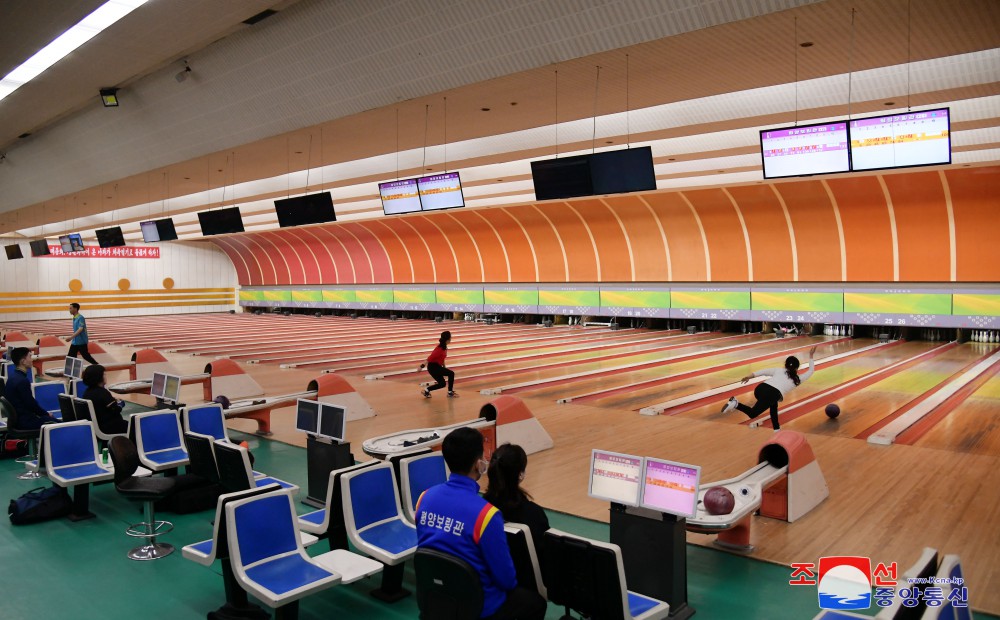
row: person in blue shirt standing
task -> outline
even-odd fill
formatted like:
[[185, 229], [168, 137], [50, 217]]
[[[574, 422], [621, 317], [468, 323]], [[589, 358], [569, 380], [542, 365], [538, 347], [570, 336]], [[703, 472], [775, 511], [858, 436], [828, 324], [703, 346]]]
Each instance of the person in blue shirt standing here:
[[79, 304], [74, 302], [69, 305], [69, 311], [73, 318], [73, 327], [74, 331], [71, 337], [71, 344], [67, 356], [74, 357], [79, 353], [82, 358], [90, 364], [95, 364], [99, 363], [89, 354], [88, 345], [89, 340], [87, 332], [85, 317], [79, 312], [80, 308]]
[[59, 421], [39, 405], [32, 394], [31, 387], [30, 371], [32, 364], [32, 352], [24, 346], [12, 349], [11, 360], [15, 366], [9, 373], [5, 387], [4, 396], [16, 410], [17, 418], [16, 430], [37, 430], [45, 423], [55, 423]]
[[479, 575], [483, 588], [484, 600], [480, 618], [491, 620], [543, 620], [547, 605], [545, 600], [535, 591], [517, 586], [515, 569], [506, 540], [503, 518], [498, 509], [480, 497], [478, 481], [487, 470], [488, 464], [484, 459], [484, 437], [475, 429], [463, 427], [450, 432], [443, 441], [442, 452], [451, 474], [447, 482], [428, 489], [419, 498], [416, 508], [418, 547], [425, 547], [455, 556], [467, 562]]

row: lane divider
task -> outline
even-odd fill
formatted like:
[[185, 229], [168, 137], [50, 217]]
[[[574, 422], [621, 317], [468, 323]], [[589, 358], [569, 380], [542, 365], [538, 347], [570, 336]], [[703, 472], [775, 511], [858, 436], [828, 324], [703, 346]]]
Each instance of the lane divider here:
[[[706, 405], [708, 401], [721, 400], [741, 393], [750, 391], [756, 384], [764, 381], [767, 377], [758, 377], [750, 380], [747, 384], [735, 382], [666, 401], [645, 407], [638, 410], [641, 415], [676, 415]], [[857, 355], [862, 355], [878, 349], [894, 346], [903, 341], [894, 341], [890, 343], [877, 343], [814, 361], [816, 366], [831, 366]], [[711, 367], [706, 373], [719, 371], [721, 367]]]
[[[957, 346], [953, 341], [938, 346], [932, 349], [874, 370], [852, 380], [831, 387], [806, 398], [793, 402], [779, 412], [781, 422], [791, 421], [803, 416], [817, 408], [831, 403], [835, 400], [851, 395], [869, 386], [889, 378], [940, 355]], [[741, 424], [754, 428], [762, 426], [772, 427], [769, 415], [766, 419], [762, 416], [753, 420], [744, 420]]]
[[911, 401], [877, 424], [859, 434], [856, 438], [866, 438], [869, 443], [884, 445], [893, 444], [897, 436], [928, 414], [995, 363], [1000, 360], [1000, 350], [987, 355], [950, 377], [919, 397]]
[[[514, 384], [481, 390], [480, 394], [489, 395], [517, 392], [541, 385], [557, 385], [576, 381], [583, 378], [611, 373], [618, 371], [633, 371], [661, 366], [682, 361], [692, 360], [715, 355], [729, 351], [739, 350], [756, 347], [771, 343], [776, 338], [770, 338], [756, 342], [729, 346], [696, 353], [674, 356], [646, 363], [625, 365], [582, 372], [550, 379], [544, 379]], [[812, 342], [809, 346], [816, 343]]]
[[[748, 363], [784, 356], [793, 351], [797, 351], [814, 346], [825, 346], [851, 339], [846, 337], [824, 342], [809, 341], [808, 345], [794, 347], [722, 364], [706, 368], [692, 370], [625, 385], [562, 398], [555, 402], [562, 404], [573, 402], [587, 401], [610, 396], [619, 393], [663, 385], [679, 380], [698, 376], [721, 370], [742, 366]], [[777, 339], [764, 341], [772, 342]]]

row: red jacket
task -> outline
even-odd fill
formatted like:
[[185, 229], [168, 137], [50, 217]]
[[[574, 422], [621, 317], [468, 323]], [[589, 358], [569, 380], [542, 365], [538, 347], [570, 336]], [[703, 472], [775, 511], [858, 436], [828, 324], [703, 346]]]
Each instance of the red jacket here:
[[435, 363], [444, 366], [447, 355], [447, 350], [439, 344], [432, 352], [427, 359], [427, 364]]

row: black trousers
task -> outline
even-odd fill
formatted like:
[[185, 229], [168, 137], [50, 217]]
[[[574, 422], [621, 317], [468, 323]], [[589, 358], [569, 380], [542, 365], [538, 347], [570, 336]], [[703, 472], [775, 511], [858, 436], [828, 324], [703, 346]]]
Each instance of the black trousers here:
[[78, 352], [85, 361], [91, 364], [98, 364], [98, 362], [90, 355], [87, 343], [81, 345], [71, 344], [67, 356], [70, 357], [77, 357]]
[[[455, 374], [453, 371], [436, 363], [429, 363], [427, 369], [428, 373], [434, 378], [437, 383], [427, 388], [428, 392], [443, 388], [447, 385], [449, 392], [453, 390]], [[447, 383], [444, 381], [447, 377]]]
[[754, 395], [757, 401], [752, 408], [741, 403], [737, 404], [737, 409], [745, 414], [751, 419], [755, 418], [761, 414], [766, 410], [770, 409], [770, 416], [774, 430], [780, 428], [778, 417], [778, 402], [782, 400], [782, 396], [780, 391], [772, 386], [762, 383], [757, 385], [754, 391]]
[[507, 598], [500, 608], [492, 615], [485, 620], [543, 620], [547, 609], [547, 603], [537, 591], [516, 587], [515, 589], [507, 592]]

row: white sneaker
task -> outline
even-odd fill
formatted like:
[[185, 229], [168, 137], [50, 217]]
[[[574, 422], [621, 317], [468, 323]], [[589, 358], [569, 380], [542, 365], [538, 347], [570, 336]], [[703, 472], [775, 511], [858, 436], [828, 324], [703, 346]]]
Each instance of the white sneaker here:
[[721, 413], [727, 413], [735, 409], [738, 405], [738, 401], [735, 397], [731, 397], [722, 408]]

